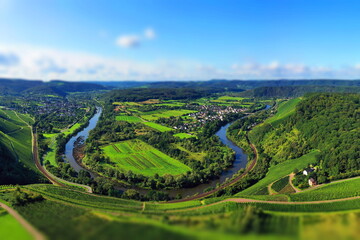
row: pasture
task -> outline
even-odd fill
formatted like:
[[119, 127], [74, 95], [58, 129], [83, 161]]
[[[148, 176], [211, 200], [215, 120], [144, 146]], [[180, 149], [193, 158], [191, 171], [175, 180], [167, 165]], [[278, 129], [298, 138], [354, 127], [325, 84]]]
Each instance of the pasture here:
[[109, 157], [112, 164], [107, 166], [114, 166], [120, 170], [124, 171], [128, 171], [130, 170], [135, 173], [142, 174], [146, 176], [152, 176], [157, 173], [162, 176], [166, 174], [177, 175], [191, 171], [189, 167], [154, 148], [146, 143], [139, 140], [129, 140], [120, 142], [103, 147], [104, 154]]

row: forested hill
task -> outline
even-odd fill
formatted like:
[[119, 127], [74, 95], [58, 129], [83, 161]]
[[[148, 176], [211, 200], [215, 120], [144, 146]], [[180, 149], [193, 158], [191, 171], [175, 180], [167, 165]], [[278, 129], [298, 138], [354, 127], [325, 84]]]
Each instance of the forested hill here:
[[349, 94], [326, 93], [307, 95], [301, 102], [297, 104], [293, 114], [283, 119], [275, 121], [267, 121], [262, 125], [254, 129], [250, 137], [256, 144], [262, 154], [270, 159], [274, 163], [280, 162], [299, 157], [315, 149], [320, 150], [320, 152], [317, 156], [317, 164], [320, 168], [317, 172], [317, 179], [319, 183], [325, 182], [330, 180], [360, 175], [360, 94]]
[[217, 92], [215, 89], [207, 88], [158, 88], [154, 89], [148, 88], [133, 88], [135, 89], [130, 89], [114, 90], [107, 94], [107, 96], [110, 100], [110, 102], [119, 101], [144, 101], [150, 99], [161, 99], [165, 100], [172, 99], [176, 100], [179, 99], [194, 99], [206, 96], [212, 93]]
[[342, 87], [360, 87], [360, 80], [324, 80], [326, 79], [318, 80], [288, 80], [284, 79], [282, 80], [220, 80], [198, 81], [153, 81], [149, 82], [127, 81], [119, 81], [103, 82], [99, 81], [95, 82], [88, 82], [91, 83], [96, 83], [102, 85], [106, 87], [111, 87], [120, 89], [133, 88], [202, 88], [215, 89], [224, 91], [240, 91], [264, 87], [284, 87], [305, 86], [309, 86], [310, 89], [315, 86]]
[[290, 98], [302, 96], [307, 93], [311, 93], [316, 92], [320, 93], [323, 92], [327, 92], [350, 93], [360, 93], [360, 87], [352, 86], [319, 86], [313, 85], [315, 86], [292, 86], [270, 87], [261, 87], [253, 89], [238, 94], [243, 97], [269, 98]]
[[101, 90], [108, 89], [101, 85], [97, 84], [81, 82], [52, 81], [48, 82], [37, 81], [17, 79], [0, 79], [0, 94], [5, 95], [31, 94], [46, 94], [53, 95], [64, 96], [68, 93], [73, 92], [84, 92]]

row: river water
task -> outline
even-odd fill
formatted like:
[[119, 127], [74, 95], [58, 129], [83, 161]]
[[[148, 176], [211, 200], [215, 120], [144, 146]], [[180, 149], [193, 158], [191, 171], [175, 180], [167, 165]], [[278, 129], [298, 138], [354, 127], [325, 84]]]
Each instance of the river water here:
[[[93, 117], [89, 120], [89, 122], [88, 126], [71, 138], [67, 143], [65, 147], [65, 160], [67, 160], [77, 173], [78, 172], [82, 169], [83, 169], [89, 172], [89, 171], [85, 169], [77, 163], [73, 155], [74, 144], [76, 140], [80, 137], [83, 137], [84, 141], [88, 138], [89, 134], [90, 131], [95, 128], [98, 121], [100, 117], [102, 112], [102, 108], [101, 107], [97, 107], [96, 112]], [[95, 175], [90, 172], [90, 173], [92, 177]]]
[[[235, 154], [235, 159], [233, 163], [233, 166], [226, 170], [222, 173], [219, 179], [213, 180], [208, 183], [201, 184], [195, 187], [189, 188], [166, 190], [170, 196], [174, 197], [178, 194], [182, 194], [182, 197], [191, 196], [198, 193], [202, 193], [206, 188], [212, 187], [216, 187], [217, 184], [221, 184], [226, 181], [227, 178], [231, 179], [230, 178], [241, 169], [246, 167], [247, 161], [247, 156], [240, 147], [236, 145], [230, 140], [226, 137], [226, 132], [229, 127], [232, 124], [230, 123], [220, 128], [216, 133], [216, 134], [225, 145], [234, 150]], [[74, 169], [74, 170], [78, 172], [83, 169], [89, 172], [93, 178], [95, 175], [78, 164], [73, 156], [74, 143], [78, 137], [82, 136], [86, 140], [88, 136], [90, 131], [95, 128], [98, 121], [102, 112], [102, 108], [97, 106], [97, 111], [95, 115], [89, 120], [89, 125], [77, 134], [70, 139], [66, 145], [65, 150], [66, 159]], [[148, 190], [141, 189], [137, 189], [140, 193], [145, 194]], [[268, 104], [264, 110], [271, 108]], [[119, 190], [127, 190], [120, 187]]]

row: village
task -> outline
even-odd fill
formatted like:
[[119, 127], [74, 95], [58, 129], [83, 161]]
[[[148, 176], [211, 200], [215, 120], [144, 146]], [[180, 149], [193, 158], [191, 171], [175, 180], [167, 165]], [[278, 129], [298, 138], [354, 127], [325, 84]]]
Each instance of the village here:
[[216, 105], [199, 105], [197, 109], [198, 112], [191, 113], [186, 116], [182, 118], [188, 120], [190, 117], [191, 121], [177, 121], [177, 125], [173, 126], [174, 129], [177, 129], [190, 132], [190, 131], [194, 131], [204, 126], [206, 123], [219, 120], [223, 122], [228, 114], [234, 114], [243, 113], [248, 109], [238, 107], [228, 106], [224, 107]]

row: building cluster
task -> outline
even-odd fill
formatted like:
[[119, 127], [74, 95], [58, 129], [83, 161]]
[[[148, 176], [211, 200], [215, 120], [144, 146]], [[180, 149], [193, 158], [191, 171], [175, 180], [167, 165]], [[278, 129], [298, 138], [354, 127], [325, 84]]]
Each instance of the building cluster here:
[[199, 111], [197, 112], [191, 113], [186, 116], [193, 119], [192, 121], [184, 121], [180, 124], [176, 126], [174, 126], [174, 129], [179, 129], [185, 131], [192, 131], [204, 126], [206, 123], [211, 122], [217, 120], [223, 121], [228, 114], [245, 112], [244, 111], [247, 109], [243, 108], [238, 108], [230, 106], [225, 107], [225, 108], [220, 106], [214, 105], [200, 105], [197, 109], [193, 109]]

